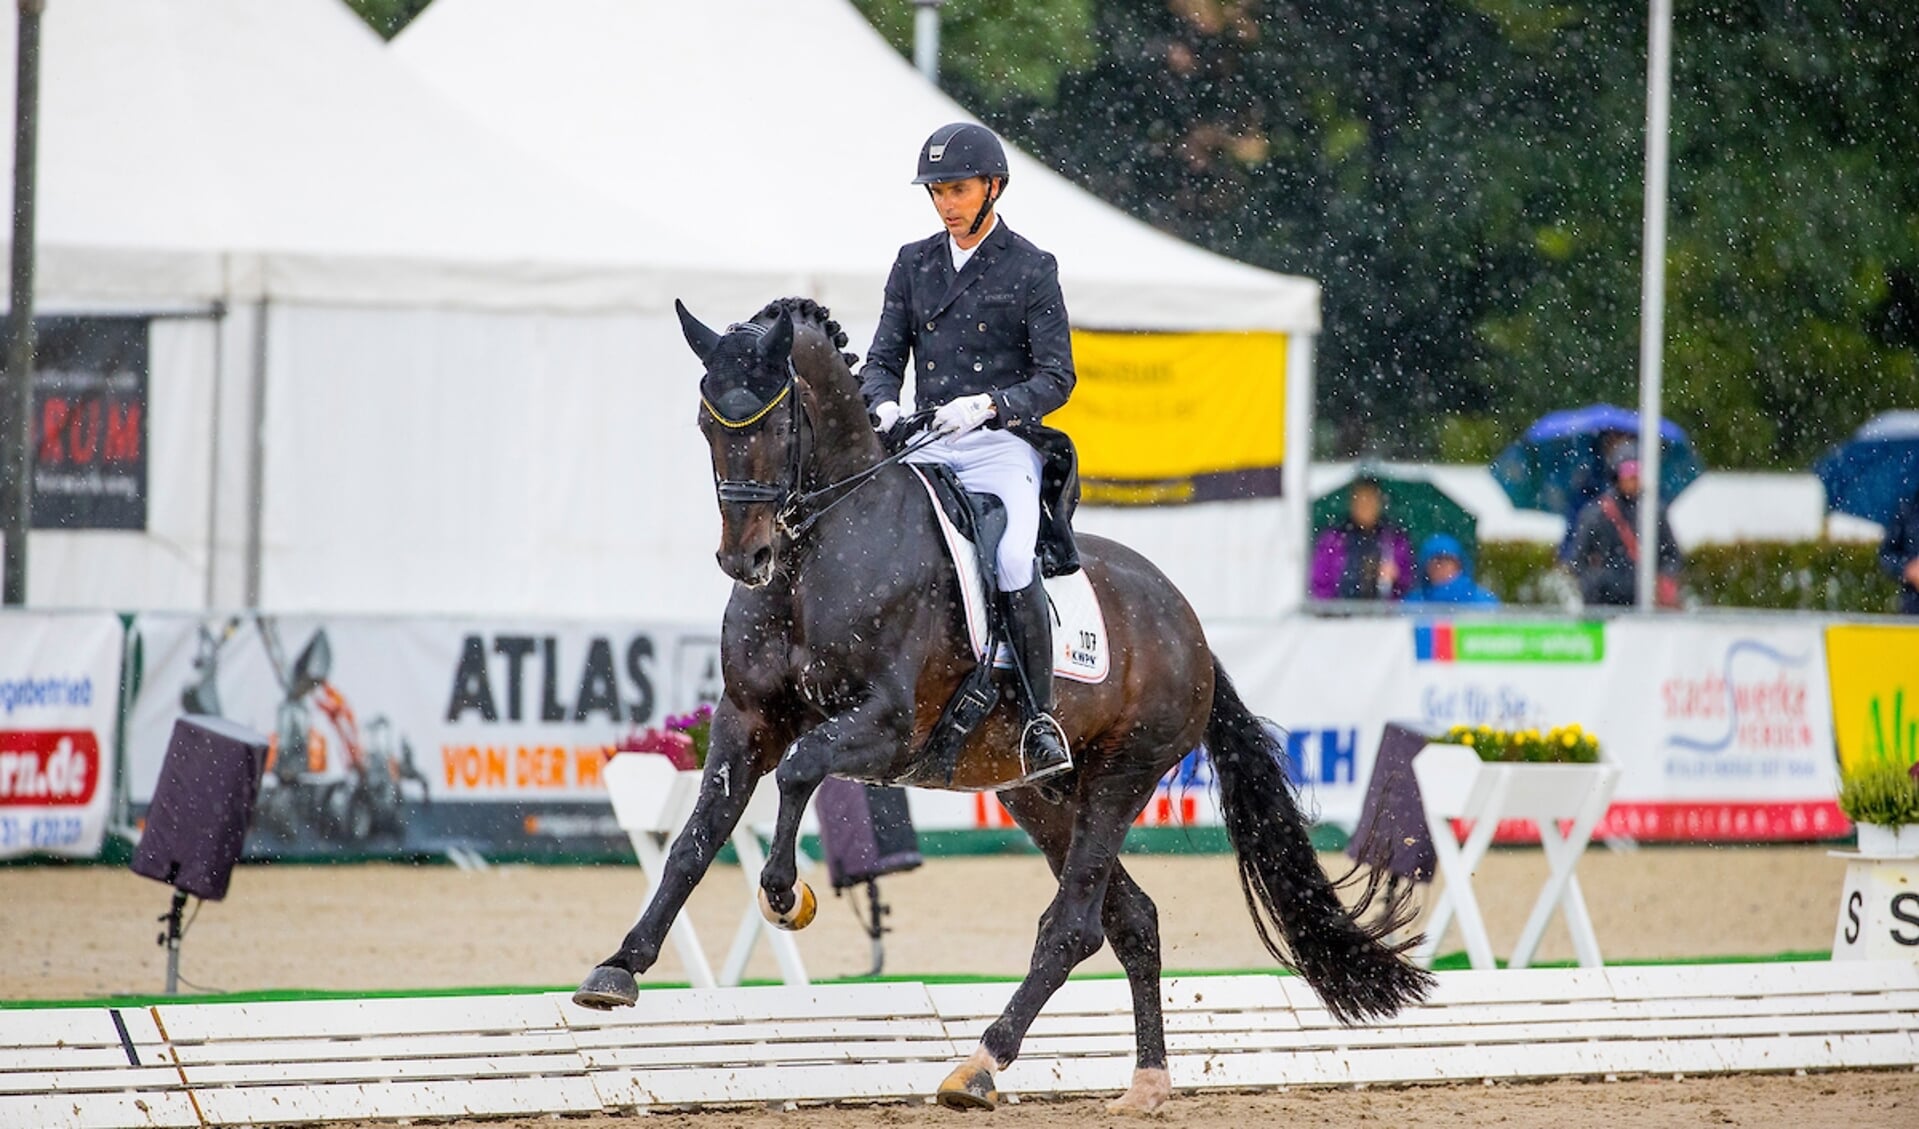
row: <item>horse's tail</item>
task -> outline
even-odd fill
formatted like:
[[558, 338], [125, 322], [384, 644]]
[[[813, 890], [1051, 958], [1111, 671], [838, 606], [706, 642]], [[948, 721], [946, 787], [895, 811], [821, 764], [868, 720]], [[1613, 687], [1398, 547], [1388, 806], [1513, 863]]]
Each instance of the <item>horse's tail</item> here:
[[1373, 887], [1350, 909], [1338, 897], [1339, 886], [1321, 868], [1283, 765], [1284, 751], [1243, 703], [1215, 657], [1213, 703], [1205, 739], [1219, 782], [1223, 819], [1236, 854], [1240, 880], [1248, 908], [1263, 944], [1281, 964], [1302, 975], [1337, 1020], [1347, 1023], [1390, 1017], [1405, 1005], [1422, 999], [1435, 984], [1431, 974], [1411, 963], [1405, 955], [1418, 941], [1417, 936], [1393, 944], [1385, 939], [1409, 922], [1410, 906], [1392, 906], [1370, 925], [1362, 920], [1372, 900]]

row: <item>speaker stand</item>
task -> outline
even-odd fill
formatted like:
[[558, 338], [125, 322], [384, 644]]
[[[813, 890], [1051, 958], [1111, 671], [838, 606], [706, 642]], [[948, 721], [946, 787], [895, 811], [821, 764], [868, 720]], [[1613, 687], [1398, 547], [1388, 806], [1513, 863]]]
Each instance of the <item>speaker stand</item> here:
[[870, 940], [873, 965], [863, 976], [870, 979], [879, 976], [884, 968], [883, 935], [891, 930], [884, 924], [884, 918], [893, 911], [882, 901], [876, 879], [869, 878], [864, 882], [870, 916], [859, 913], [859, 906], [855, 903], [856, 915]]
[[165, 994], [174, 995], [178, 993], [180, 953], [183, 931], [183, 912], [189, 895], [186, 891], [175, 888], [173, 892], [170, 910], [157, 919], [166, 925], [165, 931], [159, 934], [156, 942], [167, 950], [167, 965]]

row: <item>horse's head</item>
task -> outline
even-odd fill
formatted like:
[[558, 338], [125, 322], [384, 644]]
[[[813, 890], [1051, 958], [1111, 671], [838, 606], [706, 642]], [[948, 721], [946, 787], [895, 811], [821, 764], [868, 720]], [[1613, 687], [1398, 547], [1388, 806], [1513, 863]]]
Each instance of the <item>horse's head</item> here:
[[772, 579], [777, 519], [799, 490], [802, 471], [802, 434], [806, 426], [800, 383], [792, 362], [793, 323], [785, 313], [766, 324], [750, 322], [716, 334], [676, 301], [676, 307], [688, 344], [706, 367], [701, 383], [700, 429], [708, 442], [723, 525], [717, 560], [724, 573], [736, 581], [756, 588]]

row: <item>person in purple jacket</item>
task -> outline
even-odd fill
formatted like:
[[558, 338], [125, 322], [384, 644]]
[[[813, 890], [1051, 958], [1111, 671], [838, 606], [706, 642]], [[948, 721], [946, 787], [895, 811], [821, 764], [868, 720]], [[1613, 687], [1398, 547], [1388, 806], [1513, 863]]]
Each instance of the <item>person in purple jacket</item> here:
[[1383, 519], [1384, 496], [1378, 479], [1360, 475], [1350, 486], [1348, 519], [1320, 534], [1315, 546], [1309, 588], [1312, 598], [1331, 600], [1400, 600], [1410, 591], [1415, 580], [1411, 545], [1406, 533]]

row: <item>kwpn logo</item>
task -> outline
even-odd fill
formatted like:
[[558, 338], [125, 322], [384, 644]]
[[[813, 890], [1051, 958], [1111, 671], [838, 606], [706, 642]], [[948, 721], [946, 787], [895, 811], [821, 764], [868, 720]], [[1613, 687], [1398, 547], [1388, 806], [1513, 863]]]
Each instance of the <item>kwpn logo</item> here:
[[94, 797], [99, 781], [101, 761], [97, 739], [90, 731], [0, 731], [0, 804], [33, 804], [43, 806], [84, 806]]
[[1597, 663], [1604, 659], [1604, 631], [1601, 623], [1551, 624], [1461, 624], [1441, 621], [1413, 625], [1416, 660], [1421, 662], [1460, 663]]

